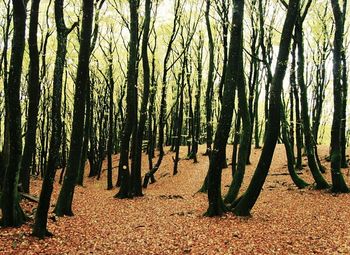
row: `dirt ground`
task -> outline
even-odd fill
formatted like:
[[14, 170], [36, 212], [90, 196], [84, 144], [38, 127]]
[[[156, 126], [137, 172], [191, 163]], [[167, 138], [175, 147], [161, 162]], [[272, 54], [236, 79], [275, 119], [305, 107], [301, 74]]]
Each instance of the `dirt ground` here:
[[[40, 240], [31, 236], [32, 220], [20, 228], [0, 228], [0, 254], [350, 254], [350, 194], [333, 194], [328, 191], [318, 191], [311, 188], [300, 190], [295, 187], [287, 173], [286, 157], [283, 145], [278, 145], [275, 154], [270, 172], [261, 195], [252, 211], [252, 218], [240, 218], [229, 213], [221, 217], [209, 218], [202, 216], [207, 208], [207, 195], [196, 193], [203, 181], [208, 168], [208, 159], [200, 154], [196, 165], [191, 161], [183, 159], [179, 162], [179, 174], [172, 177], [173, 160], [170, 152], [166, 154], [163, 163], [156, 176], [157, 181], [144, 190], [145, 197], [122, 200], [112, 198], [117, 190], [106, 191], [106, 170], [100, 180], [86, 178], [84, 187], [77, 187], [74, 196], [74, 217], [50, 218], [48, 228], [54, 233], [54, 237]], [[260, 150], [252, 150], [252, 164], [248, 166], [242, 193], [245, 189], [259, 159]], [[231, 165], [223, 171], [223, 194], [225, 194], [231, 181]], [[323, 160], [328, 152], [328, 147], [321, 145], [318, 151], [327, 170], [326, 178], [330, 181], [330, 164]], [[28, 215], [32, 214], [37, 204], [23, 200], [22, 204]], [[37, 196], [41, 187], [41, 180], [33, 180], [32, 185], [32, 193]], [[301, 177], [312, 184], [312, 179], [305, 164]], [[55, 204], [60, 185], [56, 184], [51, 204]], [[348, 170], [344, 169], [344, 174], [349, 185], [350, 181]], [[227, 152], [229, 164], [232, 149], [229, 145]], [[185, 157], [187, 150], [184, 146], [181, 156]], [[114, 166], [118, 165], [118, 159], [115, 155]], [[200, 147], [200, 152], [204, 151], [205, 147]], [[147, 166], [146, 156], [143, 162]]]

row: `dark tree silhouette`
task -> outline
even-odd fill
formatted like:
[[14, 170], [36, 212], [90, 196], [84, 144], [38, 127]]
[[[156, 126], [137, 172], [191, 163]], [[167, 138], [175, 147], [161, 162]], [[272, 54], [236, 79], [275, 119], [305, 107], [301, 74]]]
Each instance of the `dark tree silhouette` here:
[[131, 181], [129, 167], [129, 144], [131, 135], [133, 130], [137, 124], [136, 99], [136, 91], [137, 79], [138, 73], [137, 75], [138, 34], [138, 0], [129, 0], [130, 14], [130, 32], [129, 55], [127, 75], [127, 94], [126, 99], [127, 103], [126, 118], [121, 139], [120, 153], [119, 168], [119, 172], [121, 175], [121, 184], [119, 192], [114, 196], [117, 198], [127, 198], [132, 197], [131, 185]]
[[83, 133], [82, 132], [84, 125], [85, 101], [87, 88], [89, 80], [89, 65], [91, 49], [91, 41], [92, 27], [94, 4], [94, 0], [87, 0], [83, 2], [83, 13], [82, 26], [80, 38], [80, 45], [78, 65], [76, 79], [76, 83], [74, 99], [74, 107], [70, 149], [69, 154], [66, 171], [63, 183], [57, 202], [55, 209], [56, 216], [61, 216], [65, 215], [69, 216], [73, 216], [72, 205], [74, 190], [76, 184], [77, 176], [80, 164], [82, 151]]
[[298, 14], [295, 29], [295, 38], [298, 51], [297, 55], [298, 59], [297, 76], [297, 81], [300, 89], [301, 117], [303, 126], [303, 130], [305, 139], [305, 147], [308, 160], [308, 164], [316, 183], [316, 188], [320, 189], [324, 189], [329, 187], [328, 183], [324, 178], [321, 173], [322, 169], [317, 159], [317, 156], [315, 148], [316, 146], [315, 141], [312, 135], [312, 131], [310, 125], [310, 119], [308, 111], [307, 86], [305, 82], [304, 75], [305, 60], [304, 53], [303, 25], [306, 15], [311, 4], [309, 0], [305, 8], [304, 13], [301, 13], [301, 9], [299, 7]]
[[28, 38], [30, 60], [29, 67], [28, 94], [29, 98], [29, 102], [27, 122], [27, 129], [25, 137], [25, 142], [21, 165], [20, 176], [20, 182], [22, 186], [24, 192], [29, 193], [30, 173], [30, 167], [32, 163], [33, 159], [33, 155], [35, 151], [36, 139], [37, 122], [38, 116], [40, 92], [39, 69], [39, 55], [37, 41], [38, 16], [39, 12], [39, 8], [40, 0], [33, 0], [31, 4], [30, 20], [29, 29], [29, 40]]
[[264, 146], [257, 166], [251, 181], [245, 193], [238, 199], [233, 211], [237, 216], [246, 216], [250, 215], [250, 212], [257, 200], [262, 188], [269, 170], [277, 141], [279, 132], [280, 123], [281, 93], [287, 65], [290, 45], [292, 37], [292, 33], [297, 16], [297, 12], [299, 5], [299, 0], [290, 0], [286, 17], [281, 36], [280, 46], [278, 55], [276, 68], [271, 87], [269, 106], [269, 113], [266, 130], [266, 137]]
[[148, 55], [148, 44], [150, 32], [151, 14], [151, 10], [152, 6], [150, 0], [145, 0], [145, 14], [143, 34], [141, 49], [143, 72], [143, 83], [144, 87], [143, 90], [143, 94], [140, 111], [140, 119], [137, 127], [136, 142], [136, 147], [133, 156], [131, 167], [132, 189], [133, 196], [142, 196], [141, 173], [141, 167], [142, 145], [143, 137], [147, 119], [147, 109], [150, 91], [150, 69]]
[[[222, 104], [220, 117], [214, 140], [214, 146], [211, 154], [208, 175], [208, 193], [209, 207], [206, 213], [207, 216], [215, 216], [220, 215], [227, 210], [226, 209], [221, 196], [221, 180], [222, 168], [226, 158], [226, 146], [230, 130], [233, 115], [234, 101], [232, 100], [234, 96], [234, 91], [237, 85], [244, 81], [243, 73], [243, 60], [242, 56], [243, 44], [243, 24], [244, 4], [244, 0], [234, 0], [233, 3], [231, 33], [228, 62], [223, 90]], [[250, 118], [248, 114], [246, 118]], [[246, 161], [244, 160], [244, 165]]]
[[54, 72], [52, 105], [51, 109], [52, 113], [51, 117], [52, 119], [52, 133], [50, 143], [49, 155], [47, 168], [42, 185], [41, 193], [40, 194], [38, 207], [35, 216], [35, 222], [33, 228], [33, 235], [42, 238], [49, 236], [52, 234], [47, 230], [47, 219], [53, 187], [56, 171], [57, 164], [59, 160], [59, 150], [61, 142], [60, 136], [62, 128], [61, 113], [62, 83], [65, 59], [67, 52], [67, 40], [69, 34], [77, 24], [76, 22], [71, 28], [67, 28], [65, 24], [63, 10], [64, 0], [55, 0], [54, 4], [55, 14], [55, 20], [57, 32], [57, 44], [55, 64]]
[[344, 22], [343, 20], [344, 16], [342, 14], [338, 0], [331, 0], [332, 7], [335, 24], [335, 28], [333, 56], [333, 93], [334, 105], [333, 120], [331, 134], [331, 166], [332, 184], [333, 182], [332, 191], [335, 192], [349, 192], [349, 188], [347, 186], [342, 174], [340, 170], [342, 161], [341, 159], [342, 155], [341, 150], [341, 132], [342, 112], [342, 108], [347, 106], [343, 104], [343, 93], [341, 81], [342, 77], [342, 58], [341, 53], [343, 49]]
[[7, 95], [8, 101], [9, 133], [10, 144], [9, 153], [9, 162], [6, 169], [2, 192], [1, 200], [2, 215], [1, 224], [4, 226], [19, 226], [23, 224], [25, 220], [25, 216], [19, 204], [18, 181], [20, 170], [20, 165], [22, 153], [21, 115], [20, 96], [20, 89], [22, 68], [25, 43], [26, 10], [26, 6], [24, 2], [20, 0], [13, 0], [13, 24], [14, 28], [12, 42], [10, 65], [8, 80], [8, 87], [5, 91]]

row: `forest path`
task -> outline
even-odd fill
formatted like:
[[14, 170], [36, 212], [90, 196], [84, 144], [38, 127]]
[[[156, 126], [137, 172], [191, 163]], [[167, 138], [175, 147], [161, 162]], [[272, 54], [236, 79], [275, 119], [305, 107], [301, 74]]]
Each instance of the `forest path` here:
[[[260, 197], [252, 212], [253, 218], [239, 218], [231, 214], [216, 218], [202, 217], [207, 207], [207, 195], [196, 193], [202, 183], [208, 168], [208, 159], [200, 154], [198, 164], [184, 159], [180, 161], [178, 175], [172, 176], [172, 153], [167, 153], [163, 163], [156, 176], [157, 182], [149, 186], [144, 192], [145, 196], [140, 198], [122, 200], [114, 199], [115, 190], [106, 191], [106, 171], [104, 171], [101, 180], [86, 179], [84, 187], [77, 187], [74, 199], [74, 217], [55, 218], [49, 219], [48, 229], [56, 235], [51, 239], [39, 240], [30, 236], [32, 222], [17, 229], [0, 229], [0, 254], [209, 254], [350, 254], [350, 194], [333, 195], [326, 191], [316, 191], [311, 189], [299, 190], [293, 185], [287, 173], [286, 159], [283, 146], [277, 145], [272, 167]], [[248, 166], [243, 190], [245, 189], [259, 157], [260, 150], [252, 150], [252, 164]], [[231, 166], [223, 171], [223, 193], [224, 195], [231, 180]], [[42, 182], [35, 180], [32, 189], [34, 194], [38, 194]], [[328, 148], [322, 145], [319, 150], [322, 159], [327, 154]], [[27, 211], [31, 211], [35, 204], [25, 202], [24, 206]], [[54, 205], [60, 187], [56, 184], [53, 199]], [[301, 176], [310, 182], [311, 178], [306, 169]], [[187, 148], [183, 147], [181, 152], [182, 158], [186, 154]], [[329, 181], [329, 163], [324, 162], [328, 170], [327, 177]], [[114, 167], [118, 162], [118, 157], [114, 156]], [[147, 167], [147, 158], [143, 157], [143, 164]], [[226, 153], [230, 159], [231, 145]], [[200, 147], [200, 152], [204, 151], [205, 147]], [[346, 176], [349, 184], [350, 179]]]

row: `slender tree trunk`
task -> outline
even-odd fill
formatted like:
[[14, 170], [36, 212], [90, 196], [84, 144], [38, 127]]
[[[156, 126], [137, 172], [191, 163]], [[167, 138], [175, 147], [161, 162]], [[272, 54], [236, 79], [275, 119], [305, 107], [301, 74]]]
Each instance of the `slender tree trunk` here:
[[183, 120], [183, 114], [184, 102], [183, 102], [185, 82], [185, 75], [187, 63], [187, 60], [186, 55], [183, 61], [181, 75], [178, 80], [178, 86], [180, 97], [178, 104], [179, 104], [179, 108], [177, 120], [177, 126], [178, 126], [176, 135], [175, 146], [175, 153], [174, 164], [173, 175], [176, 175], [178, 172], [179, 153], [180, 149], [182, 132]]
[[[210, 7], [211, 5], [210, 0], [206, 0], [206, 5], [205, 18], [208, 38], [209, 58], [209, 62], [207, 80], [206, 96], [205, 100], [206, 114], [206, 150], [205, 154], [210, 158], [212, 148], [213, 132], [213, 120], [212, 118], [213, 114], [212, 107], [214, 80], [214, 71], [215, 67], [214, 60], [214, 42], [213, 37], [210, 20]], [[208, 188], [208, 172], [201, 187], [198, 192], [207, 192]]]
[[94, 0], [85, 0], [83, 3], [83, 16], [81, 33], [80, 38], [80, 47], [75, 89], [74, 102], [73, 121], [72, 128], [70, 149], [65, 177], [62, 185], [55, 209], [56, 216], [65, 216], [63, 215], [71, 216], [73, 215], [72, 208], [73, 197], [79, 168], [81, 160], [82, 151], [83, 133], [84, 121], [85, 105], [86, 93], [89, 80], [89, 67], [91, 48], [91, 43], [92, 25], [94, 4]]
[[197, 73], [198, 77], [197, 82], [197, 89], [195, 97], [195, 101], [194, 120], [194, 133], [192, 141], [193, 146], [192, 147], [192, 153], [194, 161], [194, 164], [198, 162], [197, 158], [198, 148], [200, 142], [201, 120], [201, 109], [200, 105], [202, 80], [202, 75], [203, 69], [202, 64], [203, 52], [203, 48], [204, 42], [201, 34], [200, 33], [199, 43], [197, 47]]
[[127, 99], [126, 97], [127, 105], [126, 118], [121, 139], [121, 148], [119, 164], [119, 170], [121, 174], [121, 184], [119, 192], [115, 196], [115, 198], [128, 198], [132, 196], [131, 183], [130, 173], [129, 168], [129, 144], [131, 135], [134, 129], [137, 124], [136, 113], [136, 109], [135, 105], [136, 99], [135, 88], [137, 80], [137, 55], [138, 33], [138, 0], [129, 0], [130, 14], [130, 31], [129, 54], [128, 66], [127, 83]]
[[[244, 81], [242, 52], [243, 48], [243, 26], [244, 4], [244, 0], [233, 0], [233, 9], [231, 31], [231, 36], [227, 69], [224, 86], [225, 93], [223, 94], [221, 111], [214, 142], [214, 149], [212, 150], [208, 174], [208, 194], [209, 206], [206, 215], [209, 216], [214, 216], [221, 215], [226, 209], [223, 203], [221, 195], [221, 176], [223, 164], [226, 159], [226, 146], [231, 126], [233, 114], [234, 103], [233, 99], [236, 86], [242, 86], [240, 83]], [[245, 116], [249, 119], [249, 113]], [[244, 158], [244, 166], [246, 162], [246, 158]]]
[[296, 137], [295, 135], [296, 141], [296, 149], [297, 153], [296, 158], [296, 168], [300, 170], [303, 168], [302, 165], [302, 154], [303, 142], [302, 129], [302, 125], [300, 115], [300, 104], [299, 91], [296, 82], [296, 53], [295, 51], [296, 47], [296, 43], [294, 40], [293, 43], [291, 55], [292, 59], [291, 61], [290, 78], [290, 83], [291, 89], [293, 92], [294, 101], [295, 109], [295, 121]]
[[158, 134], [158, 144], [159, 154], [158, 159], [156, 163], [153, 167], [145, 176], [143, 184], [143, 187], [146, 188], [150, 179], [155, 181], [154, 175], [159, 168], [162, 162], [164, 155], [164, 129], [166, 122], [166, 112], [167, 104], [166, 100], [167, 96], [166, 92], [167, 84], [167, 76], [169, 69], [168, 64], [172, 50], [173, 44], [177, 36], [178, 32], [178, 26], [180, 6], [180, 1], [176, 0], [175, 5], [175, 13], [173, 23], [173, 27], [171, 35], [163, 62], [163, 70], [162, 83], [159, 116], [159, 121], [158, 125], [159, 129]]
[[214, 84], [214, 67], [215, 69], [214, 60], [214, 43], [211, 26], [210, 21], [210, 0], [206, 0], [206, 6], [205, 17], [208, 37], [209, 59], [208, 76], [206, 92], [206, 98], [205, 102], [206, 106], [206, 128], [207, 136], [206, 134], [207, 142], [207, 149], [206, 153], [209, 157], [210, 153], [212, 144], [213, 131], [212, 114], [213, 116], [212, 109], [213, 88]]
[[141, 169], [142, 165], [141, 163], [142, 149], [142, 145], [144, 130], [146, 125], [147, 115], [147, 109], [149, 97], [150, 87], [150, 71], [148, 55], [148, 44], [150, 31], [151, 11], [151, 0], [146, 0], [145, 5], [145, 12], [144, 27], [141, 50], [142, 50], [143, 76], [143, 85], [144, 83], [143, 96], [141, 106], [140, 118], [137, 131], [136, 143], [137, 143], [135, 150], [134, 157], [132, 161], [131, 167], [132, 185], [132, 192], [133, 196], [142, 196], [142, 188], [141, 181], [142, 183], [141, 174]]
[[12, 43], [10, 66], [8, 81], [7, 96], [8, 100], [9, 134], [10, 143], [9, 162], [6, 170], [2, 193], [2, 202], [1, 200], [2, 215], [1, 224], [6, 227], [9, 226], [19, 226], [23, 224], [25, 220], [25, 216], [19, 204], [18, 183], [22, 152], [21, 116], [20, 95], [20, 89], [25, 40], [26, 7], [23, 1], [19, 0], [13, 0], [13, 25], [14, 29]]
[[269, 113], [266, 132], [266, 138], [258, 164], [251, 181], [244, 195], [237, 200], [237, 204], [233, 210], [236, 215], [241, 216], [249, 216], [252, 208], [256, 202], [262, 189], [264, 183], [269, 170], [277, 141], [279, 133], [280, 125], [281, 92], [287, 66], [290, 44], [299, 5], [299, 0], [290, 0], [285, 22], [283, 27], [275, 72], [272, 84], [269, 105]]
[[331, 1], [335, 23], [335, 28], [333, 56], [333, 93], [334, 105], [333, 120], [331, 134], [331, 173], [333, 186], [332, 189], [333, 192], [343, 192], [341, 193], [349, 192], [349, 188], [347, 186], [341, 171], [342, 154], [341, 149], [341, 142], [342, 108], [346, 106], [343, 104], [343, 94], [341, 81], [342, 77], [342, 56], [341, 56], [343, 48], [344, 23], [342, 19], [343, 18], [341, 9], [340, 8], [338, 0], [331, 0]]
[[30, 21], [29, 32], [29, 41], [28, 39], [30, 60], [29, 69], [29, 76], [28, 87], [29, 103], [27, 123], [27, 131], [25, 137], [25, 143], [21, 165], [20, 176], [20, 183], [22, 183], [22, 187], [24, 192], [29, 193], [30, 181], [30, 167], [32, 163], [36, 142], [36, 135], [38, 114], [38, 110], [40, 94], [39, 67], [39, 55], [37, 41], [38, 16], [39, 12], [39, 8], [40, 0], [32, 0], [31, 7]]
[[[341, 167], [347, 169], [348, 165], [346, 157], [346, 128], [347, 110], [348, 88], [348, 79], [347, 66], [346, 49], [344, 46], [341, 51], [342, 71], [342, 91], [343, 95], [342, 108], [342, 114], [341, 131], [340, 129], [341, 135]], [[342, 21], [342, 25], [344, 28], [345, 24], [347, 9], [347, 5], [348, 1], [344, 0], [343, 2]]]
[[64, 20], [63, 12], [64, 0], [55, 0], [54, 6], [55, 10], [55, 20], [57, 31], [57, 44], [53, 84], [53, 92], [51, 112], [52, 111], [51, 117], [52, 119], [52, 132], [50, 142], [50, 147], [47, 171], [45, 174], [39, 199], [38, 207], [35, 216], [35, 222], [33, 228], [33, 235], [42, 238], [49, 236], [52, 234], [47, 230], [47, 218], [50, 205], [51, 196], [53, 189], [53, 185], [55, 177], [57, 163], [59, 159], [59, 150], [61, 143], [61, 133], [62, 128], [61, 113], [62, 83], [65, 59], [67, 51], [67, 38], [70, 32], [78, 24], [74, 24], [69, 30], [66, 26]]
[[3, 187], [4, 179], [6, 170], [8, 166], [9, 160], [10, 148], [9, 125], [9, 109], [8, 86], [8, 50], [10, 38], [11, 30], [10, 31], [11, 26], [11, 22], [13, 14], [12, 12], [11, 3], [12, 0], [8, 0], [7, 5], [6, 19], [6, 23], [3, 42], [4, 43], [3, 48], [2, 56], [1, 60], [3, 61], [3, 83], [5, 95], [5, 105], [4, 128], [4, 142], [3, 147], [1, 153], [1, 163], [2, 165], [0, 169], [1, 170], [0, 175], [0, 184], [1, 190]]
[[309, 184], [304, 181], [303, 179], [299, 177], [295, 170], [295, 160], [293, 148], [291, 145], [291, 141], [288, 130], [288, 122], [287, 122], [284, 109], [281, 106], [281, 112], [282, 140], [284, 144], [287, 157], [287, 159], [288, 171], [295, 185], [300, 189], [302, 189], [308, 186]]
[[91, 127], [90, 128], [91, 122], [91, 101], [90, 92], [93, 88], [91, 86], [92, 84], [89, 80], [87, 87], [87, 91], [85, 101], [85, 118], [83, 136], [83, 140], [82, 153], [80, 165], [77, 178], [77, 185], [83, 186], [84, 177], [86, 161], [87, 159], [88, 149], [90, 137], [90, 133]]
[[114, 114], [113, 110], [114, 108], [114, 89], [113, 68], [113, 50], [112, 43], [110, 40], [109, 45], [109, 53], [108, 64], [109, 96], [109, 124], [108, 133], [107, 158], [108, 162], [107, 177], [107, 189], [110, 190], [113, 188], [112, 174], [113, 164], [112, 159], [114, 139], [114, 131], [115, 133], [114, 126]]
[[317, 189], [324, 189], [329, 187], [328, 183], [323, 177], [321, 173], [321, 168], [317, 161], [314, 147], [316, 146], [312, 135], [310, 124], [310, 119], [308, 109], [307, 89], [304, 78], [304, 48], [303, 37], [302, 20], [299, 9], [297, 23], [295, 29], [295, 34], [298, 52], [298, 58], [297, 79], [300, 90], [301, 113], [305, 142], [305, 146], [308, 160], [308, 164], [311, 172], [315, 180]]
[[244, 74], [243, 53], [243, 20], [244, 6], [242, 2], [242, 8], [238, 2], [236, 11], [242, 13], [237, 19], [237, 23], [233, 23], [241, 30], [233, 34], [232, 40], [236, 42], [237, 46], [233, 49], [231, 54], [235, 55], [234, 61], [237, 62], [237, 66], [235, 66], [235, 70], [237, 73], [235, 78], [234, 76], [234, 87], [236, 87], [238, 92], [238, 105], [241, 117], [242, 123], [242, 132], [240, 138], [240, 145], [238, 155], [237, 168], [234, 174], [233, 179], [228, 192], [227, 196], [225, 198], [225, 203], [231, 203], [235, 200], [238, 195], [244, 177], [245, 171], [246, 166], [250, 152], [251, 146], [250, 147], [252, 131], [251, 126], [251, 120], [252, 114], [249, 113], [249, 108], [247, 103], [246, 86], [245, 78]]

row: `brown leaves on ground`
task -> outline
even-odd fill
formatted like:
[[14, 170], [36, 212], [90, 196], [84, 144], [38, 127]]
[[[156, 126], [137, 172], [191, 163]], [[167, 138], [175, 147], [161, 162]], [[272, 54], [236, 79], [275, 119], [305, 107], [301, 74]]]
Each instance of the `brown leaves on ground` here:
[[[42, 240], [30, 236], [32, 221], [22, 227], [0, 229], [0, 254], [350, 254], [350, 195], [346, 194], [335, 195], [328, 192], [309, 189], [299, 190], [295, 187], [287, 173], [286, 159], [283, 146], [279, 145], [276, 150], [272, 167], [263, 191], [252, 212], [253, 218], [239, 218], [231, 214], [218, 218], [202, 217], [207, 208], [207, 195], [196, 193], [202, 183], [208, 168], [208, 159], [200, 154], [198, 163], [183, 159], [179, 164], [179, 172], [177, 176], [171, 176], [173, 165], [170, 152], [165, 156], [163, 164], [156, 176], [157, 182], [149, 186], [144, 192], [144, 197], [125, 200], [113, 199], [116, 190], [106, 191], [106, 170], [100, 180], [86, 178], [84, 187], [76, 187], [74, 202], [74, 217], [55, 218], [50, 216], [48, 227], [55, 237]], [[245, 189], [259, 157], [260, 150], [253, 150], [252, 155], [252, 165], [248, 166], [243, 190]], [[223, 193], [225, 193], [231, 180], [231, 166], [223, 171]], [[22, 205], [28, 213], [32, 213], [36, 204], [23, 200]], [[34, 180], [32, 186], [33, 193], [38, 195], [41, 185], [40, 180]], [[313, 181], [306, 166], [301, 175], [306, 181]], [[324, 158], [328, 151], [328, 147], [319, 147], [320, 157]], [[54, 205], [60, 187], [56, 183], [53, 198]], [[329, 163], [323, 162], [327, 169], [327, 180], [330, 176]], [[182, 148], [182, 158], [186, 153], [186, 148]], [[231, 147], [229, 147], [226, 155], [231, 155]], [[115, 156], [114, 167], [119, 162]], [[145, 156], [143, 163], [147, 167], [147, 160]], [[345, 175], [348, 182], [349, 176]]]

